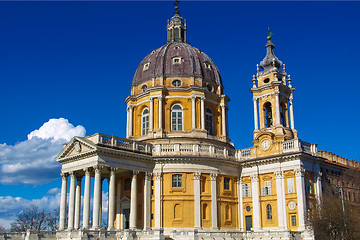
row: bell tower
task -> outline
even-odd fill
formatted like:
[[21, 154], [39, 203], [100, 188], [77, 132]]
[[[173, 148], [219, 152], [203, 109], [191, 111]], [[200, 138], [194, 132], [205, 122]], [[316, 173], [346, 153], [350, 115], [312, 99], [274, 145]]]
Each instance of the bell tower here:
[[285, 65], [274, 55], [274, 45], [271, 40], [272, 35], [269, 31], [266, 47], [266, 57], [257, 66], [257, 74], [252, 77], [253, 85], [250, 91], [253, 93], [254, 113], [253, 151], [257, 157], [279, 154], [281, 152], [282, 142], [290, 139], [297, 138], [297, 133], [294, 126], [293, 105], [293, 91], [296, 89], [292, 87], [290, 75], [287, 75]]

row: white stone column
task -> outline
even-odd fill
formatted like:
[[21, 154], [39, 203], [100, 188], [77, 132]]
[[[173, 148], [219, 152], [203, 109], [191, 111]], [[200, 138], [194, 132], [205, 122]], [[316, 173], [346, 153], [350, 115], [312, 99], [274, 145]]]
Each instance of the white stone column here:
[[85, 169], [85, 182], [84, 195], [83, 214], [83, 228], [85, 229], [89, 229], [90, 211], [90, 200], [91, 182], [90, 169]]
[[279, 95], [280, 93], [278, 89], [276, 89], [275, 92], [275, 101], [276, 117], [275, 115], [276, 121], [276, 126], [279, 126], [281, 124], [280, 115], [280, 106]]
[[155, 216], [155, 229], [160, 229], [161, 227], [161, 174], [160, 172], [159, 172], [154, 173], [155, 182], [154, 180], [155, 188], [155, 210], [154, 208]]
[[133, 105], [130, 105], [128, 106], [129, 110], [129, 117], [128, 132], [128, 137], [132, 137], [133, 135]]
[[201, 228], [201, 212], [200, 193], [200, 183], [201, 173], [197, 172], [194, 172], [194, 212], [195, 210], [194, 216], [195, 224], [195, 228]]
[[137, 227], [137, 223], [136, 225], [137, 219], [137, 176], [138, 172], [134, 171], [133, 173], [131, 185], [131, 190], [130, 209], [130, 220], [129, 224], [130, 229], [136, 229]]
[[253, 213], [253, 228], [256, 232], [256, 230], [260, 230], [260, 218], [261, 218], [260, 214], [260, 210], [259, 191], [259, 185], [258, 187], [259, 180], [257, 175], [252, 175], [251, 178], [252, 195]]
[[60, 208], [59, 226], [59, 230], [63, 230], [65, 229], [66, 215], [67, 195], [67, 182], [68, 174], [66, 173], [61, 173], [62, 181], [61, 193]]
[[241, 176], [237, 178], [237, 183], [238, 201], [238, 213], [239, 227], [240, 231], [244, 231], [244, 223], [243, 218], [244, 220], [243, 213], [243, 206], [242, 189], [242, 183]]
[[192, 129], [196, 129], [196, 98], [195, 96], [191, 96], [192, 104]]
[[211, 173], [211, 201], [212, 219], [212, 228], [214, 229], [218, 229], [218, 222], [217, 205], [217, 174], [213, 173]]
[[225, 137], [227, 136], [226, 125], [226, 107], [224, 103], [222, 103], [220, 104], [221, 108], [222, 118], [221, 120], [222, 124], [222, 136]]
[[149, 122], [149, 131], [152, 132], [154, 128], [154, 98], [152, 97], [149, 98], [150, 102], [150, 107]]
[[126, 110], [127, 110], [127, 117], [126, 132], [126, 138], [130, 137], [129, 136], [129, 131], [130, 117], [130, 109], [128, 106]]
[[318, 166], [314, 175], [315, 179], [315, 194], [317, 202], [317, 203], [320, 207], [321, 202], [322, 192], [322, 172], [321, 174], [320, 170]]
[[112, 168], [111, 167], [109, 182], [109, 198], [108, 217], [108, 230], [114, 230], [115, 214], [115, 190], [116, 172], [115, 174], [116, 169]]
[[279, 228], [282, 230], [284, 230], [286, 226], [284, 216], [285, 216], [284, 211], [284, 209], [286, 213], [286, 209], [284, 207], [286, 203], [285, 204], [285, 200], [284, 183], [283, 185], [284, 180], [284, 176], [283, 171], [277, 171], [276, 173], [275, 171], [276, 181], [276, 186], [277, 200], [278, 220]]
[[116, 229], [119, 230], [120, 230], [121, 226], [121, 179], [118, 179], [116, 188], [117, 187], [116, 204]]
[[78, 176], [77, 179], [76, 185], [75, 198], [75, 208], [74, 225], [74, 229], [78, 230], [79, 228], [80, 230], [80, 220], [81, 202], [81, 188], [82, 176]]
[[101, 204], [101, 182], [102, 184], [101, 175], [101, 170], [99, 166], [95, 166], [97, 167], [94, 167], [95, 171], [94, 188], [93, 210], [93, 223], [92, 228], [95, 229], [99, 229], [99, 222], [100, 216], [99, 216]]
[[161, 97], [158, 97], [159, 106], [157, 107], [159, 108], [158, 111], [158, 128], [160, 131], [164, 128], [162, 126], [163, 124], [163, 116], [162, 118], [163, 112], [162, 114], [163, 109], [162, 105], [163, 101], [163, 96], [159, 96]]
[[201, 130], [205, 130], [205, 103], [204, 105], [205, 97], [203, 96], [199, 99], [201, 99]]
[[151, 220], [151, 174], [147, 172], [145, 172], [144, 177], [144, 205], [143, 203], [144, 209], [144, 220], [143, 226], [144, 230], [147, 230], [151, 228], [150, 224]]
[[305, 170], [302, 168], [297, 168], [299, 169], [295, 169], [296, 183], [297, 200], [298, 206], [298, 214], [299, 222], [298, 231], [302, 231], [305, 230], [305, 226], [306, 206], [306, 198], [305, 191], [304, 176]]
[[98, 223], [100, 230], [102, 227], [102, 216], [103, 208], [102, 210], [103, 206], [103, 190], [102, 192], [103, 186], [103, 181], [106, 179], [102, 177], [101, 179], [100, 190], [100, 199], [99, 214], [99, 223]]
[[258, 127], [258, 111], [257, 100], [258, 102], [257, 98], [254, 97], [253, 99], [254, 111], [254, 126], [255, 130], [256, 130], [260, 129]]
[[68, 230], [70, 230], [74, 229], [74, 220], [75, 202], [75, 190], [76, 178], [76, 174], [75, 172], [71, 172], [70, 181], [70, 185], [69, 200], [68, 217]]
[[294, 130], [295, 130], [294, 119], [293, 103], [293, 95], [291, 94], [289, 98], [290, 112], [290, 113], [291, 129]]

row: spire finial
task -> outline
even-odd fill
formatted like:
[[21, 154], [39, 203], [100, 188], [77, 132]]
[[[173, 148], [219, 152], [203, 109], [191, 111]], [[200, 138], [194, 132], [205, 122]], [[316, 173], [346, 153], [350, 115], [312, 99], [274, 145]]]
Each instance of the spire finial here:
[[179, 2], [180, 1], [176, 0], [174, 4], [175, 6], [175, 14], [179, 14], [178, 6]]
[[267, 39], [270, 40], [272, 38], [273, 34], [270, 30], [270, 27], [268, 27], [267, 30], [267, 35], [268, 33]]

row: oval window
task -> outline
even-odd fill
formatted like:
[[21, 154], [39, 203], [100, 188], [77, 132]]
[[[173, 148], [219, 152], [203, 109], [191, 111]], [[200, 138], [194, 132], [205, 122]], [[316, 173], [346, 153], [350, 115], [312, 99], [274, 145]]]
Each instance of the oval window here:
[[148, 88], [147, 85], [143, 85], [145, 86], [142, 86], [141, 90], [143, 91], [141, 92], [145, 92]]
[[173, 86], [176, 87], [180, 87], [181, 85], [181, 81], [177, 79], [178, 80], [174, 80], [172, 83]]
[[263, 83], [264, 82], [265, 83], [269, 83], [271, 81], [269, 80], [271, 79], [268, 78], [264, 79]]

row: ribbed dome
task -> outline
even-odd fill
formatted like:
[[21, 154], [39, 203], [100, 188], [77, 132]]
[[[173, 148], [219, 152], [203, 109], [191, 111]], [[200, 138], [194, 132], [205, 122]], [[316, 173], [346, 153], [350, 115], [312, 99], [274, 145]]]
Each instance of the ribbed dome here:
[[153, 51], [143, 59], [136, 71], [134, 76], [132, 85], [134, 86], [139, 85], [153, 78], [162, 77], [200, 77], [205, 81], [213, 82], [217, 85], [222, 85], [221, 77], [217, 68], [213, 62], [205, 53], [198, 49], [193, 47], [186, 43], [182, 42], [170, 42]]

